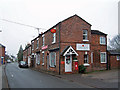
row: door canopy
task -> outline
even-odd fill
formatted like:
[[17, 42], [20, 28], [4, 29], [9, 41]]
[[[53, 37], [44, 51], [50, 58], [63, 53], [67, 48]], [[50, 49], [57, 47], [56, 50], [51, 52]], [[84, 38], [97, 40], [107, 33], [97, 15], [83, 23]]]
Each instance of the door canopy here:
[[70, 55], [74, 55], [78, 56], [77, 52], [71, 47], [73, 46], [68, 46], [63, 50], [62, 54], [63, 56]]

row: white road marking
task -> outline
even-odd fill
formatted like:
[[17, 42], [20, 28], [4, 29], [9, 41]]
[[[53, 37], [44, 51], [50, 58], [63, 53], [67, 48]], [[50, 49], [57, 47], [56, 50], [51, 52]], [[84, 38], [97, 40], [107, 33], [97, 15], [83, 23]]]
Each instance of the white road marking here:
[[11, 76], [13, 77], [13, 73]]

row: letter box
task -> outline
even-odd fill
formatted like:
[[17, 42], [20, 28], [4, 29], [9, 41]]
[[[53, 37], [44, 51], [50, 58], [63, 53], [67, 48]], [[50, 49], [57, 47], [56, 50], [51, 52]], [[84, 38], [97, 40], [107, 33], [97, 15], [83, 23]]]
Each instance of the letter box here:
[[75, 62], [75, 70], [78, 70], [78, 62]]

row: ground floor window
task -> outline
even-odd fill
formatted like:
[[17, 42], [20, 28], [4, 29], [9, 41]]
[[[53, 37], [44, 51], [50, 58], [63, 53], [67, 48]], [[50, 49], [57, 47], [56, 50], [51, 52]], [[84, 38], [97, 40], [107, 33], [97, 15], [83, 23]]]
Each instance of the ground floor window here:
[[91, 63], [93, 63], [93, 52], [91, 52]]
[[50, 55], [50, 67], [55, 67], [56, 65], [56, 53], [55, 52], [51, 52]]
[[84, 64], [88, 64], [88, 55], [86, 53], [84, 56]]
[[117, 56], [117, 60], [120, 60], [120, 56]]
[[39, 66], [40, 62], [40, 54], [36, 54], [36, 64], [38, 64]]
[[42, 53], [42, 65], [44, 65], [44, 50]]
[[100, 56], [101, 63], [106, 63], [106, 52], [102, 52], [101, 51]]

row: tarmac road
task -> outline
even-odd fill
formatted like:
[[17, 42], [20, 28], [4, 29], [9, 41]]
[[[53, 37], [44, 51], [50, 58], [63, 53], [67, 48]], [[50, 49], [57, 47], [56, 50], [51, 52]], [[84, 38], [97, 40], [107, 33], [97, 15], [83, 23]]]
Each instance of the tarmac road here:
[[7, 63], [6, 70], [6, 74], [8, 79], [9, 87], [12, 88], [92, 88], [89, 86], [80, 84], [66, 80], [53, 76], [43, 73], [31, 70], [32, 69], [26, 68], [19, 68], [17, 63], [9, 63], [8, 65]]

